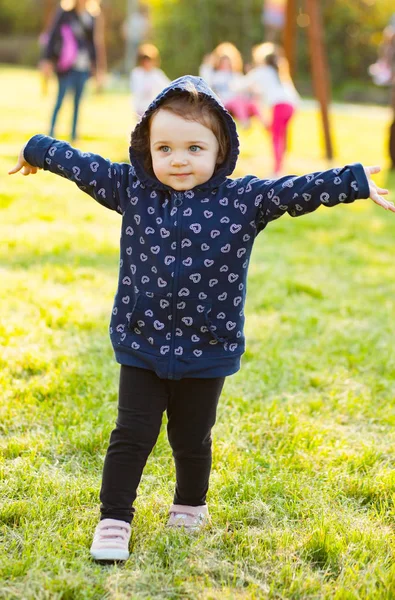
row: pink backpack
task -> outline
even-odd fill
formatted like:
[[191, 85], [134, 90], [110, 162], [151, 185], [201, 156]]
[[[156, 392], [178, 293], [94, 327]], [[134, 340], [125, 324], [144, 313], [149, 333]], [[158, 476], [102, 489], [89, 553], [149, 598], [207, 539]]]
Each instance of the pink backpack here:
[[57, 70], [60, 72], [64, 72], [72, 68], [76, 60], [78, 52], [78, 45], [73, 32], [71, 26], [67, 24], [63, 24], [60, 29], [62, 40], [60, 55], [57, 64]]

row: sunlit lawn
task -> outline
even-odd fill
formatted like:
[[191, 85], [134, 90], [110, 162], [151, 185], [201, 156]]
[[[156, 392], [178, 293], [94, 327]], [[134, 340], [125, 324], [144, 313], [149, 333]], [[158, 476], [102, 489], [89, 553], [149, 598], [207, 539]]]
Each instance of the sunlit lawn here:
[[[2, 123], [0, 138], [0, 429], [0, 599], [256, 599], [395, 599], [394, 519], [395, 515], [395, 437], [394, 272], [395, 217], [363, 200], [352, 206], [324, 209], [300, 219], [283, 218], [270, 226], [257, 240], [250, 269], [247, 320], [248, 347], [241, 372], [227, 380], [215, 431], [213, 470], [209, 502], [213, 522], [204, 534], [191, 537], [164, 529], [174, 483], [174, 469], [164, 430], [145, 471], [138, 499], [129, 560], [124, 566], [103, 567], [90, 562], [88, 550], [98, 515], [98, 494], [103, 458], [116, 413], [118, 371], [106, 331], [116, 285], [120, 219], [64, 180], [47, 173], [27, 178], [6, 176], [24, 142], [36, 132], [46, 132], [54, 91], [46, 98], [40, 97], [40, 83], [34, 72], [2, 69], [0, 103]], [[100, 96], [90, 94], [83, 108], [81, 149], [96, 151], [115, 160], [125, 161], [133, 116], [128, 95], [110, 92]], [[372, 108], [333, 116], [338, 164], [357, 161], [384, 164], [388, 113]], [[295, 121], [287, 170], [298, 173], [324, 168], [315, 112], [301, 110]], [[269, 174], [272, 167], [267, 139], [256, 123], [253, 130], [242, 133], [242, 154], [237, 173]], [[68, 106], [62, 115], [58, 136], [67, 136], [70, 114]]]

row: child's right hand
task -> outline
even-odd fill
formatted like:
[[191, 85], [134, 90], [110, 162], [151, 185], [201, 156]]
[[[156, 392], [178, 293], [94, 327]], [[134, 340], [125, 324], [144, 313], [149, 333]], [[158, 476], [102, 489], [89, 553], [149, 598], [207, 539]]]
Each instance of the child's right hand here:
[[24, 157], [24, 151], [25, 147], [24, 145], [19, 154], [18, 158], [17, 163], [7, 174], [14, 174], [20, 171], [22, 175], [26, 176], [32, 174], [36, 174], [40, 167], [34, 167], [27, 162]]

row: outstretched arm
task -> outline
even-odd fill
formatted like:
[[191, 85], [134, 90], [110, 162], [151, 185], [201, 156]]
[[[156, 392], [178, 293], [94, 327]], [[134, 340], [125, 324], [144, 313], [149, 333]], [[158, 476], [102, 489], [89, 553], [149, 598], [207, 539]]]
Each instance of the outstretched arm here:
[[9, 171], [9, 175], [20, 172], [24, 175], [36, 174], [39, 169], [48, 170], [72, 181], [83, 191], [90, 195], [101, 204], [110, 209], [123, 213], [126, 206], [127, 196], [128, 186], [132, 186], [133, 180], [132, 169], [130, 165], [125, 163], [113, 163], [96, 154], [82, 152], [72, 147], [67, 143], [42, 135], [36, 135], [22, 148], [15, 167]]
[[361, 164], [357, 163], [352, 165], [326, 171], [313, 173], [298, 177], [284, 177], [277, 180], [262, 180], [254, 178], [249, 181], [245, 191], [253, 195], [256, 212], [255, 217], [258, 231], [264, 229], [269, 222], [278, 218], [287, 212], [294, 218], [314, 211], [321, 206], [332, 207], [342, 203], [351, 203], [358, 199], [370, 198], [375, 202], [387, 210], [395, 211], [395, 207], [392, 203], [385, 200], [382, 196], [388, 194], [387, 190], [378, 187], [371, 178], [371, 175], [380, 171], [380, 167], [370, 167], [364, 168]]

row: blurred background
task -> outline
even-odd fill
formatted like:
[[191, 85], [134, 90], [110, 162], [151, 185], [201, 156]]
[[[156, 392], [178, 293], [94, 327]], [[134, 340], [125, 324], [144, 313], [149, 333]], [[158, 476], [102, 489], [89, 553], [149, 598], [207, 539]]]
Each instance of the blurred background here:
[[[239, 48], [245, 61], [249, 61], [252, 46], [269, 38], [270, 26], [264, 23], [264, 8], [262, 0], [147, 0], [143, 3], [148, 7], [150, 26], [146, 41], [153, 41], [161, 53], [163, 69], [171, 79], [185, 73], [197, 73], [203, 56], [224, 40], [232, 42]], [[388, 102], [387, 90], [374, 85], [367, 74], [368, 68], [376, 59], [383, 32], [394, 10], [394, 2], [390, 0], [355, 0], [348, 2], [341, 0], [321, 0], [319, 4], [321, 8], [334, 98], [341, 101], [376, 102], [384, 104]], [[39, 35], [45, 30], [59, 2], [52, 0], [0, 0], [0, 62], [34, 66], [38, 63], [40, 50], [38, 42]], [[102, 0], [101, 5], [106, 21], [106, 41], [109, 71], [122, 74], [125, 64], [125, 37], [122, 33], [129, 13], [137, 8], [137, 3], [130, 0]], [[294, 79], [298, 90], [304, 95], [311, 94], [312, 89], [306, 32], [311, 24], [303, 1], [296, 1], [295, 15], [297, 35], [296, 51], [298, 67]]]
[[[301, 174], [355, 162], [384, 167], [375, 180], [390, 189], [390, 199], [395, 200], [395, 0], [287, 0], [188, 0], [86, 0], [86, 7], [97, 24], [104, 15], [98, 51], [104, 79], [91, 78], [91, 37], [77, 54], [78, 68], [62, 74], [56, 70], [57, 53], [49, 49], [45, 69], [42, 58], [61, 6], [79, 36], [72, 0], [0, 0], [0, 497], [0, 597], [8, 600], [188, 598], [192, 599], [329, 598], [381, 600], [395, 598], [394, 518], [395, 514], [395, 287], [393, 258], [395, 217], [367, 200], [329, 210], [323, 208], [298, 220], [286, 216], [272, 223], [256, 241], [249, 271], [246, 330], [248, 345], [241, 372], [229, 380], [217, 423], [211, 497], [215, 519], [207, 534], [189, 541], [162, 530], [172, 491], [173, 464], [164, 429], [143, 477], [133, 538], [133, 556], [126, 569], [104, 569], [85, 560], [97, 514], [97, 495], [105, 448], [115, 417], [118, 375], [107, 331], [119, 265], [119, 215], [102, 207], [64, 179], [43, 171], [29, 178], [7, 175], [27, 139], [38, 133], [49, 133], [67, 86], [80, 92], [87, 81], [77, 132], [73, 129], [75, 100], [68, 97], [56, 123], [56, 138], [75, 141], [79, 149], [127, 162], [130, 133], [136, 122], [136, 91], [151, 76], [152, 92], [167, 78], [204, 72], [213, 77], [205, 57], [221, 44], [215, 84], [224, 91], [226, 80], [249, 78], [253, 47], [267, 41], [285, 45], [299, 101], [287, 135], [286, 173]], [[254, 112], [250, 123], [237, 120], [241, 153], [234, 175], [270, 176], [274, 169], [271, 132]], [[222, 42], [233, 43], [234, 70], [229, 72]], [[335, 161], [328, 160], [328, 138], [323, 144], [323, 123], [331, 134]], [[145, 44], [140, 66], [134, 67], [141, 44]], [[85, 13], [81, 21], [88, 31], [93, 21]]]

